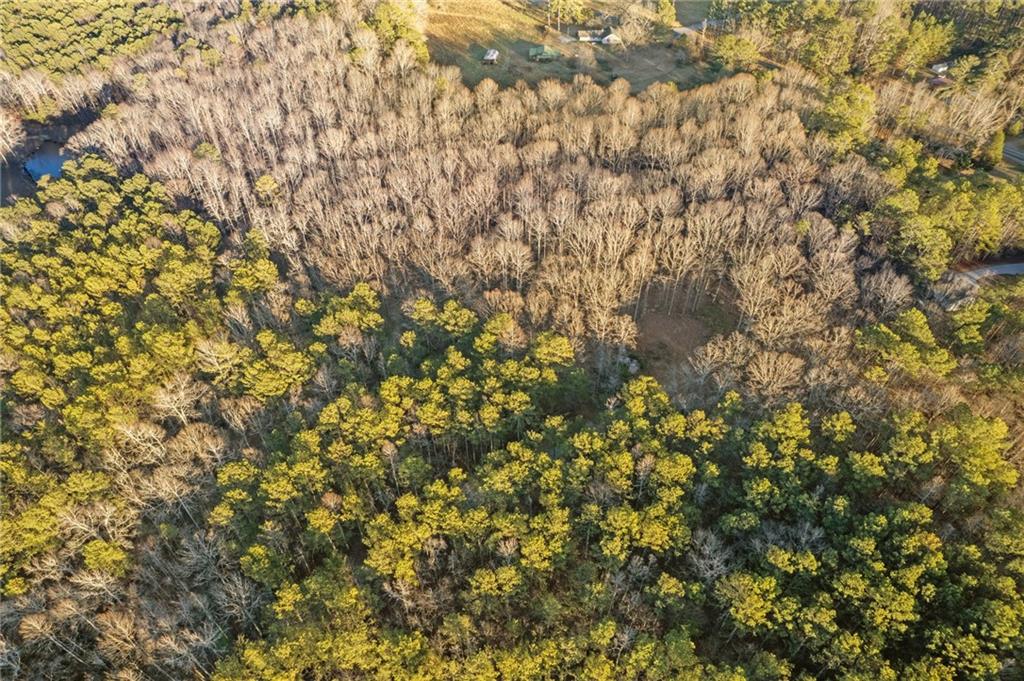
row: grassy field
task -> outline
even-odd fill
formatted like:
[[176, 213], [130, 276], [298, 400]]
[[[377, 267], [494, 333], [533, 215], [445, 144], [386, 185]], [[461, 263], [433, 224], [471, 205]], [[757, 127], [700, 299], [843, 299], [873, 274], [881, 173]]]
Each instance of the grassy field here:
[[[428, 17], [426, 35], [431, 58], [440, 63], [460, 66], [465, 84], [472, 86], [487, 77], [505, 86], [521, 81], [535, 83], [548, 78], [570, 80], [578, 73], [588, 74], [597, 82], [608, 83], [618, 78], [627, 79], [637, 92], [656, 82], [674, 82], [683, 89], [714, 79], [703, 67], [687, 63], [681, 50], [664, 44], [625, 49], [579, 43], [565, 30], [561, 33], [545, 26], [543, 10], [512, 0], [447, 0], [432, 5]], [[552, 47], [561, 53], [562, 57], [545, 65], [528, 60], [529, 49], [541, 45]], [[489, 47], [500, 51], [499, 64], [482, 65], [482, 58]]]
[[689, 26], [700, 22], [707, 17], [711, 4], [711, 0], [680, 0], [675, 3], [676, 13], [678, 21], [685, 26]]

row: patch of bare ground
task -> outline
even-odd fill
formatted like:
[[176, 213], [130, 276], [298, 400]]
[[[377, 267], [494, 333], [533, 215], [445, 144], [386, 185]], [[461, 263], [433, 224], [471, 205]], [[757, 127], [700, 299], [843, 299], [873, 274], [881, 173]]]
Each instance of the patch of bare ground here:
[[695, 351], [716, 335], [729, 333], [737, 327], [738, 315], [728, 295], [721, 291], [715, 298], [705, 293], [687, 298], [681, 293], [673, 300], [670, 292], [653, 293], [646, 299], [637, 323], [638, 329], [637, 352], [644, 372], [653, 376], [662, 384], [670, 395], [675, 395], [685, 388], [686, 376], [690, 367], [689, 360]]

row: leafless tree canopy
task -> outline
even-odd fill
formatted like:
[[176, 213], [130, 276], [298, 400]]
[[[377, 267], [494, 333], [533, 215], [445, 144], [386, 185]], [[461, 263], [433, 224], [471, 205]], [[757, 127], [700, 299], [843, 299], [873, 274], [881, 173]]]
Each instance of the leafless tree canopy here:
[[[663, 84], [631, 97], [626, 81], [602, 88], [587, 78], [502, 89], [487, 80], [468, 90], [454, 67], [418, 66], [404, 43], [385, 54], [374, 33], [357, 25], [356, 11], [338, 16], [280, 21], [256, 28], [236, 21], [208, 38], [223, 56], [217, 67], [170, 51], [148, 73], [147, 87], [74, 140], [80, 147], [98, 147], [126, 166], [138, 164], [182, 196], [195, 195], [212, 216], [239, 234], [258, 228], [288, 263], [289, 277], [298, 288], [343, 287], [364, 279], [399, 290], [425, 286], [487, 306], [498, 300], [523, 311], [534, 325], [553, 326], [586, 344], [602, 363], [635, 341], [639, 302], [656, 289], [681, 302], [700, 292], [734, 295], [742, 314], [741, 329], [763, 351], [799, 353], [800, 342], [850, 320], [851, 305], [862, 296], [878, 296], [861, 290], [854, 262], [857, 239], [829, 221], [839, 207], [873, 204], [887, 189], [873, 169], [855, 162], [835, 163], [824, 140], [808, 136], [800, 117], [814, 104], [813, 79], [798, 70], [781, 71], [768, 83], [741, 76], [683, 93]], [[796, 360], [782, 373], [789, 378], [805, 364]]]

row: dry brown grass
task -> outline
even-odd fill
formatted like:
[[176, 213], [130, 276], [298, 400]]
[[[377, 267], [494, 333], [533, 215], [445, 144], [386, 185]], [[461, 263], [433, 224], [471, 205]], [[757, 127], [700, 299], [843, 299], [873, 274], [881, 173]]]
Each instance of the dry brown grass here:
[[[505, 86], [521, 81], [535, 83], [548, 78], [570, 80], [578, 73], [589, 74], [596, 82], [607, 83], [622, 77], [630, 82], [634, 91], [642, 90], [654, 82], [674, 82], [683, 89], [713, 79], [702, 67], [679, 62], [683, 55], [680, 49], [658, 45], [625, 49], [578, 43], [566, 29], [561, 33], [545, 26], [543, 10], [515, 0], [444, 0], [432, 4], [428, 17], [426, 34], [431, 58], [440, 63], [460, 66], [465, 84], [472, 86], [487, 77]], [[533, 63], [528, 58], [529, 48], [546, 44], [562, 53], [562, 58], [546, 64]], [[498, 65], [483, 65], [481, 59], [488, 48], [498, 49], [501, 54]]]

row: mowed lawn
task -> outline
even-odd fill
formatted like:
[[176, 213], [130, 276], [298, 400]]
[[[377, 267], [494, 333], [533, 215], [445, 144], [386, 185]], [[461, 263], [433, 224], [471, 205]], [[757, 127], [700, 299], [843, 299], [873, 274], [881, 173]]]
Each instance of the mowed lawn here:
[[[674, 82], [682, 89], [715, 79], [703, 67], [687, 63], [682, 50], [664, 43], [635, 48], [609, 47], [577, 43], [573, 32], [564, 28], [562, 33], [545, 26], [543, 10], [513, 0], [445, 0], [430, 5], [426, 33], [431, 58], [438, 63], [460, 66], [465, 84], [472, 86], [487, 77], [506, 86], [522, 80], [532, 84], [548, 78], [570, 80], [578, 73], [588, 74], [598, 82], [605, 84], [622, 77], [630, 82], [634, 91], [640, 91], [655, 82]], [[561, 53], [561, 57], [549, 63], [538, 63], [528, 60], [530, 48], [546, 45]], [[499, 63], [485, 66], [481, 59], [490, 47], [500, 52]]]
[[711, 0], [677, 0], [675, 4], [677, 20], [684, 26], [690, 26], [698, 23], [707, 18], [710, 8]]

